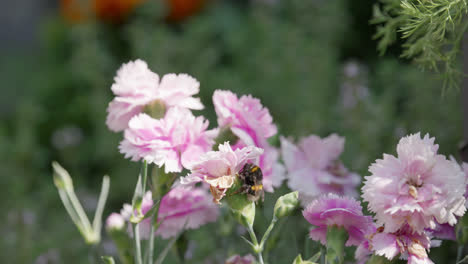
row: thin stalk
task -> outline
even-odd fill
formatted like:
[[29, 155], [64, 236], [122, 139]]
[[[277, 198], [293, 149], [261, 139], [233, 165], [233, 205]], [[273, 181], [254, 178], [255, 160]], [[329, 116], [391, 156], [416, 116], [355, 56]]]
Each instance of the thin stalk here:
[[260, 243], [260, 247], [262, 250], [263, 251], [264, 246], [270, 235], [270, 234], [274, 227], [278, 219], [275, 217], [273, 217], [271, 222], [268, 228], [264, 234]]
[[143, 173], [142, 185], [143, 193], [145, 193], [146, 189], [147, 174], [148, 166], [147, 162], [145, 159], [143, 162], [142, 171], [143, 169], [142, 175]]
[[156, 230], [153, 224], [151, 224], [150, 232], [150, 236], [148, 242], [148, 262], [146, 263], [151, 264], [153, 263], [154, 249], [154, 239], [155, 235], [154, 234]]
[[456, 262], [457, 264], [461, 261], [463, 253], [464, 245], [459, 245], [457, 252], [457, 256], [455, 264]]
[[171, 239], [163, 250], [158, 257], [155, 263], [156, 264], [162, 264], [169, 251], [177, 240], [179, 238], [180, 234], [176, 236], [175, 236], [172, 238]]
[[135, 264], [143, 264], [142, 261], [142, 257], [140, 240], [139, 229], [139, 224], [133, 224], [133, 232], [135, 245]]
[[77, 227], [81, 234], [86, 238], [87, 238], [87, 231], [85, 227], [83, 227], [77, 214], [70, 202], [67, 195], [66, 194], [63, 189], [58, 189], [58, 192], [64, 206], [70, 217], [74, 223]]
[[93, 232], [91, 224], [89, 221], [87, 216], [76, 195], [72, 189], [65, 189], [65, 190], [70, 201], [82, 224], [87, 231], [92, 233]]
[[254, 250], [256, 254], [257, 252], [259, 262], [260, 264], [264, 264], [262, 253], [263, 252], [263, 248], [258, 243], [258, 241], [254, 231], [252, 227], [253, 226], [248, 226], [247, 229], [252, 241], [252, 242], [254, 246]]

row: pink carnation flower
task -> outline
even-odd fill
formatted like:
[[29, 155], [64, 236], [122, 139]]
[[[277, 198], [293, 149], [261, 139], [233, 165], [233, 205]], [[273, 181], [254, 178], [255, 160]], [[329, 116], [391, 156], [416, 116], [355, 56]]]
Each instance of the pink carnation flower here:
[[274, 187], [280, 186], [284, 178], [284, 168], [278, 161], [279, 155], [278, 150], [269, 144], [266, 139], [269, 138], [277, 133], [277, 129], [267, 108], [263, 107], [260, 100], [249, 95], [238, 98], [235, 94], [229, 91], [216, 90], [213, 95], [213, 101], [218, 119], [218, 123], [219, 127], [230, 127], [231, 130], [240, 140], [234, 144], [233, 148], [241, 148], [247, 146], [256, 146], [265, 150], [264, 154], [260, 157], [259, 166], [262, 169], [264, 189], [269, 192], [272, 192]]
[[427, 252], [430, 248], [431, 244], [430, 238], [424, 233], [420, 234], [413, 232], [409, 226], [403, 226], [401, 229], [394, 233], [377, 232], [377, 233], [371, 237], [370, 247], [374, 252], [377, 255], [383, 256], [390, 260], [400, 254], [400, 259], [407, 259], [409, 264], [434, 264], [428, 257]]
[[170, 191], [162, 198], [158, 215], [158, 219], [161, 223], [156, 233], [164, 239], [175, 236], [184, 229], [196, 229], [205, 224], [211, 222], [215, 222], [219, 214], [219, 209], [216, 205], [212, 203], [210, 195], [203, 188], [193, 188], [185, 186], [177, 186]]
[[413, 231], [421, 233], [426, 228], [434, 229], [437, 222], [441, 224], [447, 223], [453, 226], [457, 221], [457, 216], [462, 216], [466, 210], [464, 194], [465, 190], [465, 176], [456, 162], [446, 159], [444, 155], [437, 154], [438, 146], [434, 144], [434, 139], [426, 135], [422, 140], [419, 133], [402, 138], [397, 147], [398, 157], [385, 154], [383, 158], [370, 166], [369, 171], [373, 174], [366, 177], [366, 181], [363, 187], [363, 199], [369, 203], [369, 209], [376, 214], [377, 224], [384, 225], [386, 233], [393, 233], [408, 224]]
[[150, 70], [145, 62], [141, 60], [135, 60], [122, 65], [114, 79], [114, 83], [111, 88], [116, 97], [110, 103], [107, 110], [108, 114], [106, 123], [110, 130], [115, 132], [122, 131], [128, 127], [128, 123], [132, 117], [142, 112], [144, 106], [156, 100], [158, 100], [164, 104], [166, 108], [177, 106], [190, 109], [203, 109], [203, 106], [198, 98], [191, 97], [199, 92], [199, 82], [187, 74], [168, 74], [163, 76], [161, 82], [159, 82], [159, 76]]
[[253, 146], [249, 146], [239, 149], [233, 150], [227, 141], [225, 143], [218, 146], [219, 151], [211, 151], [202, 155], [197, 163], [193, 165], [190, 174], [180, 180], [182, 184], [191, 184], [197, 182], [205, 182], [209, 184], [215, 203], [218, 203], [225, 196], [225, 192], [233, 185], [237, 174], [243, 167], [247, 163], [253, 163], [258, 164], [259, 156], [263, 153], [262, 149]]
[[131, 158], [133, 162], [143, 159], [150, 163], [154, 163], [160, 167], [164, 165], [166, 172], [180, 172], [184, 168], [190, 169], [194, 161], [198, 159], [200, 155], [211, 149], [214, 143], [214, 139], [217, 134], [217, 130], [206, 130], [208, 127], [208, 122], [202, 117], [194, 117], [190, 110], [184, 108], [174, 107], [168, 110], [164, 118], [156, 120], [145, 114], [140, 114], [132, 118], [124, 134], [124, 138], [119, 147], [121, 153], [125, 154], [125, 158]]
[[255, 258], [251, 255], [249, 254], [243, 257], [242, 257], [238, 255], [231, 256], [230, 258], [226, 260], [225, 264], [254, 264], [255, 262]]
[[344, 147], [344, 138], [334, 134], [322, 139], [320, 137], [313, 135], [301, 139], [297, 146], [285, 138], [281, 137], [281, 144], [282, 156], [288, 172], [288, 186], [293, 190], [299, 191], [301, 203], [305, 205], [317, 197], [322, 194], [333, 193], [353, 197], [357, 197], [356, 187], [360, 184], [361, 180], [360, 176], [347, 170], [338, 158], [342, 152]]
[[361, 204], [352, 198], [341, 197], [330, 193], [331, 194], [321, 196], [306, 207], [302, 214], [309, 223], [316, 227], [310, 230], [310, 238], [314, 240], [319, 241], [326, 246], [326, 241], [327, 227], [332, 226], [342, 227], [348, 231], [349, 238], [345, 246], [358, 246], [365, 241], [365, 235], [369, 234], [375, 231], [375, 227], [372, 220], [372, 217], [363, 215]]
[[[196, 229], [205, 224], [216, 221], [219, 214], [219, 208], [212, 203], [210, 196], [206, 191], [201, 188], [195, 188], [184, 186], [179, 186], [170, 190], [162, 199], [159, 207], [158, 216], [158, 221], [161, 223], [155, 234], [165, 239], [175, 236], [184, 230], [189, 229]], [[139, 226], [140, 238], [145, 239], [149, 239], [151, 224], [151, 219], [147, 218], [142, 221]], [[146, 214], [153, 206], [152, 194], [149, 190], [142, 199], [142, 213]], [[129, 204], [124, 204], [121, 214], [126, 221], [129, 221], [132, 213], [132, 206]], [[132, 236], [132, 229], [129, 222], [128, 231]]]

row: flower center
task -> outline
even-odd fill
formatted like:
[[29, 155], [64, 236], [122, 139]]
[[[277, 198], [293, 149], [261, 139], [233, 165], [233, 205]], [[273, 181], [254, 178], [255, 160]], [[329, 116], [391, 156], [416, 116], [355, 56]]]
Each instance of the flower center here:
[[420, 175], [417, 175], [413, 177], [409, 177], [408, 181], [405, 183], [409, 185], [409, 187], [408, 194], [411, 196], [415, 199], [417, 199], [418, 195], [418, 188], [419, 188], [423, 186], [423, 183]]
[[150, 102], [144, 106], [142, 111], [147, 114], [153, 118], [158, 119], [160, 119], [164, 117], [166, 111], [166, 107], [164, 102], [161, 100], [157, 99], [155, 100]]

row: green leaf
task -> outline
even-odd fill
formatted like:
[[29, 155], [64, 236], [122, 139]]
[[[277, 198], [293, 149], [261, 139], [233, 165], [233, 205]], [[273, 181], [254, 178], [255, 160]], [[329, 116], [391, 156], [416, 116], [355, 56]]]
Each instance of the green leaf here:
[[308, 261], [315, 262], [319, 261], [319, 260], [321, 256], [321, 252], [320, 251], [318, 252], [313, 256], [309, 259], [308, 260]]
[[301, 255], [299, 254], [295, 259], [293, 262], [293, 264], [318, 264], [315, 262], [313, 262], [309, 260], [305, 261], [303, 260]]
[[279, 197], [275, 205], [274, 210], [274, 217], [278, 218], [278, 219], [288, 215], [292, 213], [295, 210], [299, 203], [298, 198], [298, 193], [299, 192], [295, 191]]
[[347, 230], [341, 227], [327, 227], [327, 243], [326, 264], [342, 264], [344, 261], [344, 255], [345, 243], [348, 238]]
[[103, 262], [103, 263], [108, 264], [115, 264], [115, 262], [113, 258], [109, 256], [102, 256], [101, 258]]

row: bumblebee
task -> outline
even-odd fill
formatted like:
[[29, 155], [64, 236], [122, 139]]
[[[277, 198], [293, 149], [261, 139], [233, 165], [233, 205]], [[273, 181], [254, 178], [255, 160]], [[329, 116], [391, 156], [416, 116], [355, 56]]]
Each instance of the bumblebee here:
[[241, 170], [238, 175], [240, 180], [242, 181], [242, 185], [240, 189], [240, 193], [245, 193], [250, 201], [257, 201], [260, 197], [264, 198], [263, 183], [262, 185], [263, 175], [261, 169], [257, 166], [251, 163], [246, 163]]

